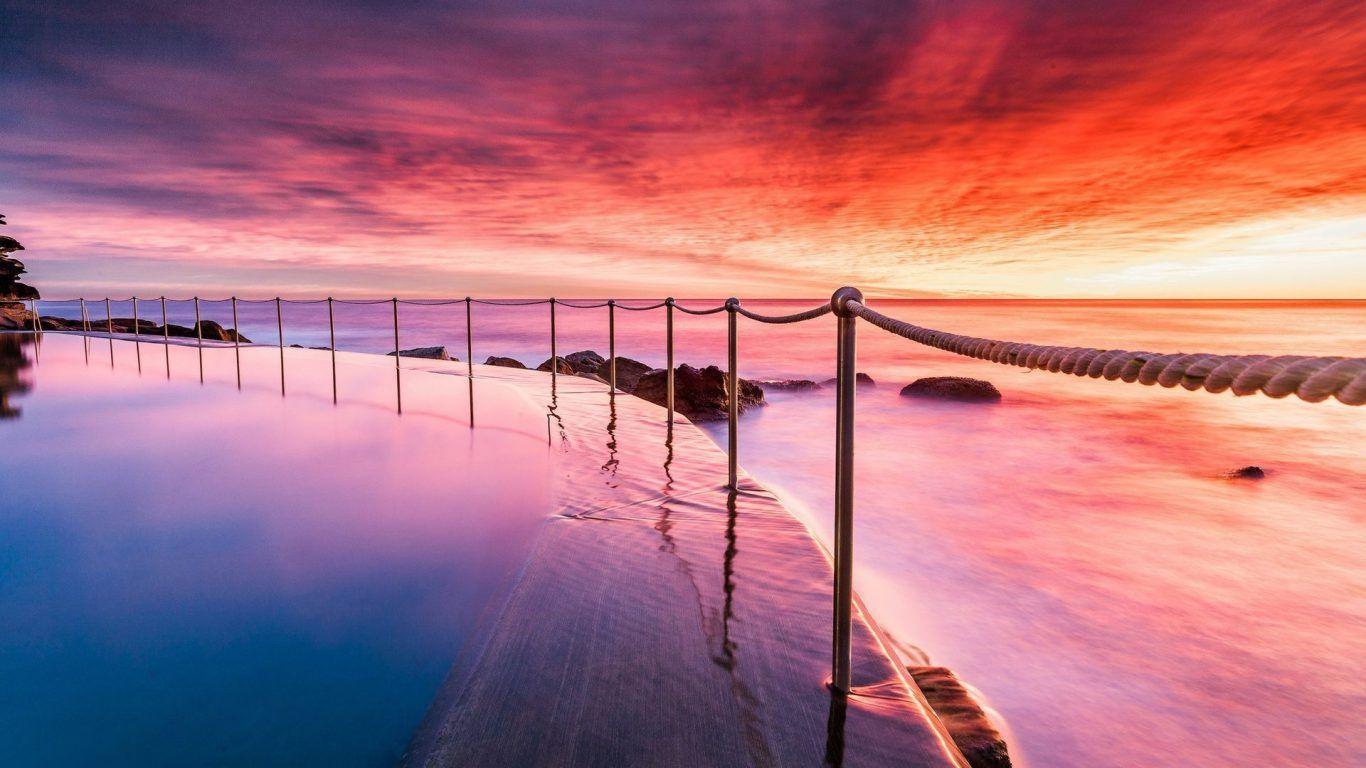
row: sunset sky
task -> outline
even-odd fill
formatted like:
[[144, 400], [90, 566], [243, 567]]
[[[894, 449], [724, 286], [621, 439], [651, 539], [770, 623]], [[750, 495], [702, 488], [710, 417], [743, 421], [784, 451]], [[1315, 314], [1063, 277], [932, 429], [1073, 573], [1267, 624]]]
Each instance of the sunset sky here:
[[1366, 297], [1366, 2], [1047, 1], [861, 2], [464, 1], [110, 2], [0, 0], [0, 208], [27, 249], [31, 281], [51, 297], [104, 294], [502, 296], [814, 296], [848, 282], [877, 295], [1144, 297]]

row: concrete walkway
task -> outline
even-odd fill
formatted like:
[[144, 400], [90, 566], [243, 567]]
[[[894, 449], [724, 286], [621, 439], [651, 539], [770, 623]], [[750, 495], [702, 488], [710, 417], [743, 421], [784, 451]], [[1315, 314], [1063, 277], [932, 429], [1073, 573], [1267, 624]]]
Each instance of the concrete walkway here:
[[[475, 375], [514, 384], [551, 413], [551, 446], [558, 461], [557, 515], [543, 526], [528, 561], [454, 667], [404, 758], [412, 766], [945, 766], [966, 765], [861, 616], [855, 615], [855, 693], [844, 701], [827, 690], [831, 650], [831, 566], [823, 550], [775, 498], [746, 477], [739, 492], [727, 491], [725, 454], [681, 416], [669, 443], [662, 409], [630, 396], [609, 397], [606, 386], [564, 376], [552, 397], [547, 374], [479, 367]], [[412, 363], [445, 374], [463, 372], [454, 365]]]

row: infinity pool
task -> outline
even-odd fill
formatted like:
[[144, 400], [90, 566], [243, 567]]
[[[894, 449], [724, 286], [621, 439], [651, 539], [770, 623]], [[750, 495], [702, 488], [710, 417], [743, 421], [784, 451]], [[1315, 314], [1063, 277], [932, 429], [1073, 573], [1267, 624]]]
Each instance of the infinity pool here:
[[272, 348], [196, 348], [86, 339], [50, 333], [41, 339], [0, 333], [0, 765], [378, 765], [395, 763], [473, 627], [523, 561], [532, 536], [551, 509], [551, 463], [541, 414], [514, 389], [477, 381], [477, 428], [471, 430], [468, 381], [462, 376], [404, 372], [402, 416], [397, 414], [393, 358], [339, 355], [336, 406], [328, 352], [287, 349], [282, 397], [280, 352]]

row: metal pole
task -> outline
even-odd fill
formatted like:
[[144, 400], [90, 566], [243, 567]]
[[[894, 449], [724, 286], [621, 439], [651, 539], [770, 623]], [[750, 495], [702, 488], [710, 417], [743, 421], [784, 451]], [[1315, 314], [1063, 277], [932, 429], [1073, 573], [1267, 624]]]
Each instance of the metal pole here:
[[166, 374], [168, 381], [171, 376], [170, 369], [169, 336], [169, 326], [168, 321], [166, 299], [163, 294], [160, 298], [163, 332], [163, 337], [166, 367]]
[[240, 326], [238, 314], [237, 296], [231, 296], [231, 304], [233, 323], [233, 333], [236, 374], [237, 387], [240, 391], [242, 384], [241, 379], [240, 356]]
[[35, 298], [30, 300], [31, 306], [30, 310], [33, 320], [34, 333], [41, 334], [41, 325], [38, 313], [38, 299]]
[[199, 364], [199, 375], [201, 384], [204, 383], [202, 322], [201, 321], [199, 297], [194, 296], [195, 319]]
[[328, 296], [327, 303], [328, 313], [332, 380], [333, 396], [334, 406], [338, 401], [337, 371], [336, 366], [336, 350], [335, 331], [333, 298]]
[[115, 365], [114, 354], [112, 316], [110, 300], [107, 296], [104, 301], [106, 306], [107, 332], [109, 343], [111, 370]]
[[88, 334], [90, 329], [85, 299], [80, 297], [80, 307], [81, 319], [85, 334], [82, 339], [85, 361], [88, 367], [89, 361], [89, 354], [90, 350]]
[[142, 374], [142, 365], [140, 347], [140, 333], [139, 324], [138, 297], [132, 296], [133, 327], [135, 339], [135, 351], [138, 374]]
[[615, 342], [615, 322], [614, 318], [615, 308], [615, 300], [608, 300], [609, 318], [609, 388], [614, 397], [617, 388]]
[[670, 296], [666, 301], [666, 403], [669, 435], [672, 436], [675, 407], [675, 376], [674, 353], [674, 308], [675, 300]]
[[549, 298], [550, 310], [550, 329], [551, 357], [550, 361], [552, 377], [552, 391], [556, 389], [557, 379], [558, 362], [556, 348], [556, 335], [555, 312], [556, 301], [554, 297]]
[[862, 294], [855, 288], [843, 287], [832, 295], [832, 308], [838, 319], [837, 402], [837, 441], [835, 507], [835, 526], [836, 530], [833, 652], [832, 667], [832, 687], [842, 693], [849, 693], [851, 685], [852, 596], [854, 481], [854, 450], [856, 371], [856, 318], [848, 309], [848, 301], [862, 301]]
[[472, 326], [471, 311], [472, 299], [468, 295], [465, 299], [466, 311], [467, 339], [467, 380], [468, 384], [470, 427], [474, 428], [474, 400], [472, 340]]
[[738, 387], [737, 344], [737, 311], [739, 300], [733, 297], [726, 300], [726, 308], [728, 319], [728, 369], [727, 373], [728, 405], [728, 487], [733, 490], [738, 489]]
[[393, 310], [394, 334], [395, 374], [396, 372], [396, 390], [397, 412], [402, 414], [401, 381], [401, 359], [399, 335], [398, 314], [398, 301], [396, 297], [392, 301]]
[[284, 347], [282, 317], [281, 300], [278, 296], [275, 300], [277, 311], [277, 334], [279, 353], [281, 376], [281, 392], [283, 398], [286, 390], [285, 383], [285, 366]]

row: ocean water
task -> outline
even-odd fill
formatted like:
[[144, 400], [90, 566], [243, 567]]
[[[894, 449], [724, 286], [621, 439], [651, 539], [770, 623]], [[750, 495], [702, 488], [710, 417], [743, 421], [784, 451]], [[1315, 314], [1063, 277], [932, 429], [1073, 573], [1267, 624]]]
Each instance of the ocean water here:
[[[860, 323], [859, 360], [878, 387], [860, 391], [857, 406], [856, 588], [909, 661], [947, 664], [976, 689], [1002, 721], [1019, 765], [1081, 767], [1362, 765], [1366, 758], [1366, 479], [1366, 409], [1100, 381], [994, 365], [920, 347]], [[1366, 303], [1177, 303], [876, 301], [885, 313], [946, 331], [1023, 341], [1168, 351], [1366, 355]], [[798, 395], [769, 394], [769, 405], [741, 418], [740, 462], [828, 541], [831, 533], [834, 397], [828, 390]], [[740, 369], [746, 378], [833, 377], [834, 321], [828, 317], [796, 326], [767, 326], [740, 319]], [[474, 306], [474, 359], [503, 354], [535, 365], [550, 354], [547, 307]], [[898, 396], [901, 385], [929, 375], [964, 375], [992, 380], [1005, 396], [996, 406], [917, 403]], [[445, 344], [464, 357], [465, 306], [399, 307], [402, 347]], [[336, 305], [337, 343], [343, 349], [378, 352], [393, 348], [391, 305]], [[617, 353], [659, 366], [664, 358], [664, 312], [616, 312]], [[678, 362], [725, 364], [725, 316], [676, 316]], [[558, 309], [558, 351], [607, 350], [607, 311]], [[326, 305], [284, 304], [285, 344], [327, 345]], [[241, 304], [242, 331], [260, 343], [276, 342], [274, 304]], [[1227, 480], [1221, 474], [1251, 463], [1267, 470], [1262, 481]], [[761, 311], [782, 314], [813, 302], [745, 302]], [[202, 315], [229, 324], [230, 306], [205, 302]], [[173, 302], [171, 322], [191, 322], [192, 305]], [[724, 446], [725, 424], [704, 427]], [[72, 306], [51, 304], [43, 312], [72, 315]], [[129, 316], [129, 305], [115, 303], [114, 315]]]

